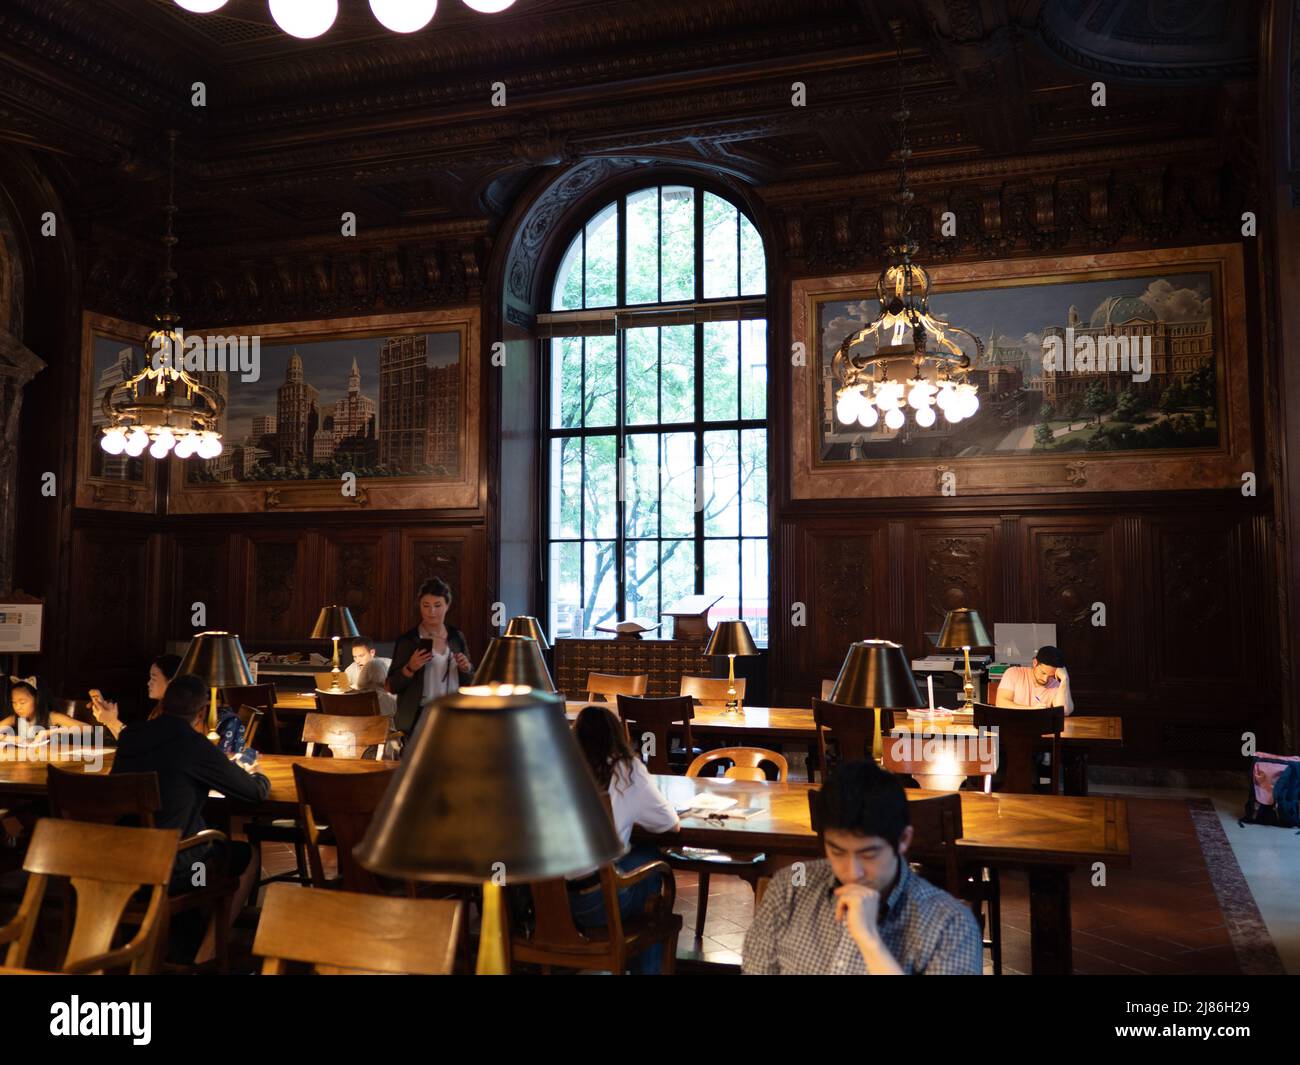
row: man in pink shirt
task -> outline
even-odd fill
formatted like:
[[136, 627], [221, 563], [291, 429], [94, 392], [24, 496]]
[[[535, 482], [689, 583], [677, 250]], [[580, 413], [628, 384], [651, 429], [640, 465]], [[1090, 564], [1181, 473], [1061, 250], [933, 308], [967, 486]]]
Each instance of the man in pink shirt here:
[[1011, 666], [1003, 674], [997, 691], [996, 702], [997, 707], [1020, 708], [1036, 708], [1062, 705], [1067, 716], [1073, 712], [1073, 702], [1062, 652], [1056, 646], [1046, 645], [1037, 650], [1030, 666]]

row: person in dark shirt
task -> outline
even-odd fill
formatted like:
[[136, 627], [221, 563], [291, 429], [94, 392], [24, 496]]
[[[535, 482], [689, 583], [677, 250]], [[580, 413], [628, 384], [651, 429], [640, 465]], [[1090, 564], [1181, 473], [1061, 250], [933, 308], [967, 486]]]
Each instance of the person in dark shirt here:
[[[156, 772], [162, 804], [155, 821], [157, 828], [177, 828], [185, 839], [205, 829], [202, 812], [211, 790], [249, 804], [265, 800], [271, 787], [268, 778], [250, 765], [228, 759], [204, 734], [205, 715], [208, 705], [208, 691], [201, 678], [187, 673], [171, 680], [162, 699], [162, 714], [151, 720], [136, 723], [121, 733], [111, 772]], [[181, 851], [173, 871], [170, 892], [178, 895], [206, 883], [206, 864], [216, 857], [214, 844]], [[245, 841], [230, 841], [229, 868], [240, 879], [230, 910], [232, 920], [240, 911], [258, 876], [252, 849]], [[215, 950], [215, 930], [210, 927], [194, 959], [198, 964], [211, 959]], [[171, 927], [174, 946], [192, 937], [179, 919]]]

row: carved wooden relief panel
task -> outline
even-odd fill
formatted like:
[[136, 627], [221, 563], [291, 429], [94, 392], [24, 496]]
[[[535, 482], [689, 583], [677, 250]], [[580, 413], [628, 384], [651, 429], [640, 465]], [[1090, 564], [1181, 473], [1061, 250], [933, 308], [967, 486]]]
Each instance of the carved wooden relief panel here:
[[299, 563], [300, 545], [296, 540], [266, 539], [252, 542], [251, 603], [248, 628], [252, 639], [303, 641], [310, 630], [304, 629], [299, 616], [303, 611], [295, 609], [295, 597], [299, 588]]
[[1241, 625], [1231, 597], [1233, 588], [1238, 586], [1230, 532], [1226, 529], [1156, 526], [1153, 530], [1153, 544], [1157, 623], [1151, 628], [1156, 669], [1165, 681], [1195, 679], [1218, 681], [1237, 677], [1241, 670]]
[[996, 552], [993, 528], [974, 528], [967, 522], [946, 524], [939, 528], [921, 525], [915, 539], [916, 564], [918, 568], [917, 609], [912, 615], [916, 620], [913, 625], [917, 652], [928, 649], [923, 640], [923, 633], [939, 631], [948, 611], [962, 606], [977, 610], [988, 624], [999, 616], [1000, 596], [995, 572]]
[[[1031, 576], [1029, 594], [1035, 616], [1022, 620], [1054, 623], [1057, 628], [1057, 643], [1065, 653], [1071, 674], [1087, 680], [1116, 665], [1109, 655], [1112, 634], [1123, 623], [1109, 573], [1114, 564], [1110, 533], [1104, 525], [1079, 523], [1030, 526], [1029, 533]], [[1105, 626], [1092, 623], [1103, 616], [1093, 605], [1098, 603], [1105, 611]]]
[[362, 634], [382, 640], [395, 634], [390, 631], [397, 622], [393, 615], [398, 614], [395, 605], [389, 601], [387, 555], [384, 549], [383, 533], [363, 537], [330, 538], [326, 540], [325, 587], [327, 600], [347, 607]]
[[[805, 586], [800, 592], [808, 606], [806, 627], [799, 630], [804, 646], [799, 659], [818, 674], [811, 680], [814, 688], [821, 679], [836, 676], [849, 646], [853, 641], [887, 635], [882, 628], [887, 592], [877, 566], [877, 556], [883, 549], [884, 531], [868, 533], [818, 529], [807, 533], [804, 540], [808, 569]], [[803, 677], [806, 687], [810, 678]]]
[[[178, 539], [175, 548], [172, 594], [173, 606], [173, 633], [178, 640], [186, 633], [208, 629], [238, 631], [240, 621], [234, 614], [229, 575], [229, 540], [225, 537], [198, 539]], [[202, 620], [195, 622], [195, 604], [203, 604]]]

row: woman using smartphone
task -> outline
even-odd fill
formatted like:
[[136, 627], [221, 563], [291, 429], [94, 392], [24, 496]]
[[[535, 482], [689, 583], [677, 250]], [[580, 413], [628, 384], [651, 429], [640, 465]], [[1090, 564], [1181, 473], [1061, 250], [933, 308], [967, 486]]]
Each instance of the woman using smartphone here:
[[424, 582], [416, 593], [421, 623], [397, 638], [387, 681], [388, 688], [398, 698], [394, 727], [410, 736], [419, 718], [422, 708], [429, 700], [458, 690], [472, 680], [473, 669], [464, 635], [444, 620], [453, 599], [450, 587], [439, 577]]
[[[170, 681], [180, 664], [180, 657], [172, 654], [164, 654], [151, 661], [147, 682], [147, 697], [151, 708], [146, 719], [153, 720], [162, 713], [162, 701]], [[89, 690], [92, 712], [96, 720], [115, 740], [126, 725], [121, 718], [117, 702], [106, 700], [99, 689]]]

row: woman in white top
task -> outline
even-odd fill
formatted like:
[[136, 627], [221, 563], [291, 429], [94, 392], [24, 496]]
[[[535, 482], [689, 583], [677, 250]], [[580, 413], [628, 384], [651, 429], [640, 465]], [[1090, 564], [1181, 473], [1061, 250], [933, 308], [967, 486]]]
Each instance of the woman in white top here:
[[[623, 724], [607, 707], [589, 704], [580, 713], [573, 731], [599, 786], [609, 794], [616, 829], [626, 849], [635, 825], [655, 834], [679, 829], [678, 815], [653, 782], [644, 764], [637, 758], [629, 744]], [[593, 870], [570, 879], [570, 905], [578, 928], [595, 928], [607, 925], [601, 891], [586, 890], [599, 883], [597, 871]], [[624, 918], [643, 912], [649, 899], [661, 891], [662, 874], [653, 876], [619, 892], [619, 909]], [[641, 844], [628, 850], [614, 863], [624, 873], [662, 858], [658, 848]], [[630, 968], [633, 973], [655, 973], [661, 970], [662, 946], [657, 944], [631, 959]]]

